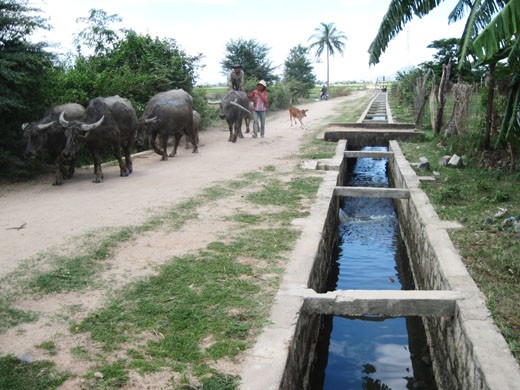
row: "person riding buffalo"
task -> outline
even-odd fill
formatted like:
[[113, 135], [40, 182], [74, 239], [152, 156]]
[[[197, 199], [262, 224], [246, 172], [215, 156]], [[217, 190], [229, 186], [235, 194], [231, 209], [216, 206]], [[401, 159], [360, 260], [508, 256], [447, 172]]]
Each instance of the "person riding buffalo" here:
[[245, 77], [244, 72], [241, 65], [237, 63], [234, 63], [232, 69], [228, 76], [228, 89], [231, 90], [243, 91], [244, 81]]

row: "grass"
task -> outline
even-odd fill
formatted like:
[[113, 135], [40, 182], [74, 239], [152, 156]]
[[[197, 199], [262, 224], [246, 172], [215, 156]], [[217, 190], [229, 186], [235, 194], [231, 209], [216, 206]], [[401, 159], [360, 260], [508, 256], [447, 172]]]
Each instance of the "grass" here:
[[23, 362], [11, 355], [0, 357], [0, 389], [25, 390], [42, 390], [57, 389], [70, 376], [66, 373], [56, 371], [53, 363], [48, 361], [37, 361], [30, 363]]
[[[416, 162], [420, 156], [428, 157], [432, 170], [439, 172], [436, 182], [422, 182], [422, 187], [427, 194], [441, 219], [454, 220], [462, 222], [463, 228], [449, 231], [450, 235], [471, 275], [486, 297], [487, 305], [492, 314], [494, 321], [504, 336], [515, 358], [520, 362], [520, 313], [517, 308], [520, 297], [520, 247], [519, 233], [504, 225], [505, 219], [511, 217], [520, 218], [520, 205], [518, 195], [520, 191], [520, 172], [503, 169], [487, 170], [479, 166], [479, 156], [474, 149], [474, 139], [479, 137], [476, 129], [470, 129], [471, 132], [460, 138], [451, 137], [446, 147], [437, 147], [438, 141], [429, 133], [425, 142], [415, 143], [401, 143], [401, 148], [410, 162]], [[438, 161], [444, 155], [450, 155], [454, 153], [463, 155], [464, 167], [456, 169], [439, 166]], [[502, 215], [497, 216], [501, 210], [505, 210]]]

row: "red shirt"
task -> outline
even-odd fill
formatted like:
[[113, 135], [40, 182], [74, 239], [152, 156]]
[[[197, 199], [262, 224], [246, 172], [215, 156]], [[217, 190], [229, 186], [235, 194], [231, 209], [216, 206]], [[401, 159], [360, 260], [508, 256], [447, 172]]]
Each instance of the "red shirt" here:
[[267, 90], [265, 90], [261, 92], [256, 89], [248, 95], [248, 99], [253, 99], [253, 107], [255, 111], [266, 111], [267, 109], [268, 103], [268, 95]]

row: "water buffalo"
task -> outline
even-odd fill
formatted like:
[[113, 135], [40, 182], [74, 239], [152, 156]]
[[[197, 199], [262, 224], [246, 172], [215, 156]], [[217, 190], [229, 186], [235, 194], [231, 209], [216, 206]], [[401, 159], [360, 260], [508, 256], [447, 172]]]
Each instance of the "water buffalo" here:
[[41, 149], [45, 148], [55, 165], [55, 177], [53, 185], [61, 185], [64, 179], [69, 179], [74, 175], [75, 161], [71, 160], [67, 164], [61, 153], [66, 144], [65, 129], [59, 124], [58, 120], [62, 112], [69, 118], [74, 120], [83, 117], [85, 113], [85, 109], [82, 105], [74, 103], [67, 103], [69, 104], [58, 105], [50, 109], [44, 118], [36, 122], [24, 123], [22, 126], [23, 134], [26, 141], [26, 147], [24, 154], [24, 158], [34, 158]]
[[243, 117], [250, 118], [251, 114], [249, 107], [249, 101], [245, 92], [232, 90], [232, 91], [227, 92], [220, 103], [220, 113], [219, 115], [221, 119], [226, 119], [230, 133], [228, 141], [235, 143], [238, 137], [243, 138], [242, 129], [241, 131]]
[[[193, 127], [193, 118], [192, 97], [188, 93], [181, 89], [177, 89], [164, 92], [157, 94], [148, 102], [143, 114], [139, 120], [138, 131], [138, 143], [143, 144], [149, 143], [156, 153], [162, 156], [161, 160], [165, 160], [176, 155], [177, 150], [181, 137], [185, 134], [187, 138], [193, 145], [193, 153], [198, 153], [198, 128]], [[170, 135], [174, 135], [174, 148], [171, 154], [167, 154], [167, 142]], [[158, 136], [160, 136], [160, 147], [155, 143]]]
[[[101, 159], [100, 152], [107, 147], [112, 147], [115, 156], [119, 162], [120, 176], [127, 176], [132, 173], [133, 167], [131, 157], [131, 152], [134, 145], [137, 123], [137, 116], [129, 100], [117, 96], [98, 97], [90, 101], [83, 119], [79, 120], [66, 120], [66, 114], [62, 113], [59, 119], [60, 123], [65, 127], [66, 145], [62, 153], [65, 158], [73, 158], [81, 145], [86, 145], [93, 157], [95, 178], [92, 182], [97, 183], [103, 182], [104, 177], [101, 167]], [[121, 148], [123, 148], [125, 159], [124, 164], [121, 155]]]

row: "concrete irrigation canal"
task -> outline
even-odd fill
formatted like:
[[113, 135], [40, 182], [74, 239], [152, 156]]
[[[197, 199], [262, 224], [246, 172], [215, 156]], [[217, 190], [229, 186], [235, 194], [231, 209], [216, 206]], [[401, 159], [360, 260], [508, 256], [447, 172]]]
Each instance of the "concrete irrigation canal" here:
[[272, 310], [271, 323], [264, 331], [244, 365], [241, 389], [253, 390], [358, 389], [364, 388], [385, 389], [518, 389], [520, 385], [520, 370], [505, 341], [493, 322], [482, 294], [468, 273], [449, 237], [448, 229], [460, 228], [458, 223], [440, 220], [420, 186], [420, 181], [433, 178], [418, 176], [404, 157], [397, 142], [424, 136], [412, 126], [394, 123], [386, 99], [386, 93], [381, 92], [373, 100], [357, 123], [332, 123], [323, 136], [325, 140], [338, 142], [334, 159], [315, 162], [311, 168], [327, 170], [310, 216], [302, 221], [303, 232], [292, 254]]

